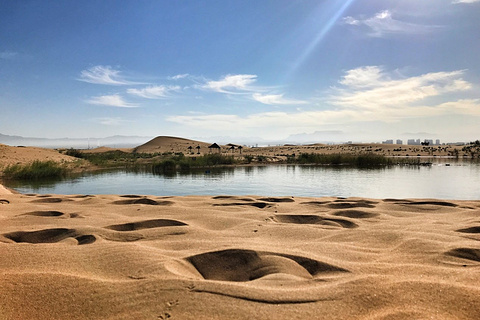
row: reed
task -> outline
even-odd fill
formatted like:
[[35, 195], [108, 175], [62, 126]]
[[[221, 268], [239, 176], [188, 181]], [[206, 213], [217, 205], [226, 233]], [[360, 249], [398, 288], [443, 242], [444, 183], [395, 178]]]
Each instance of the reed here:
[[65, 167], [53, 161], [42, 161], [36, 160], [31, 163], [23, 165], [18, 164], [14, 165], [10, 165], [3, 170], [3, 175], [5, 179], [18, 180], [37, 180], [49, 178], [59, 178], [64, 177], [67, 171]]
[[330, 165], [335, 166], [348, 166], [364, 168], [371, 167], [387, 166], [401, 164], [417, 164], [418, 161], [413, 159], [396, 159], [376, 154], [369, 153], [361, 154], [326, 154], [302, 153], [296, 157], [294, 156], [289, 157], [287, 163], [304, 164]]

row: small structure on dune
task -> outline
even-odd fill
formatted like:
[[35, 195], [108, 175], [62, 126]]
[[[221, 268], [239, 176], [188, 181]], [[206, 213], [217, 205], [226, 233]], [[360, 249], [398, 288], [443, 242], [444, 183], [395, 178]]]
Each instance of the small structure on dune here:
[[194, 147], [190, 146], [187, 148], [189, 151], [188, 150], [189, 154], [193, 154], [193, 150], [192, 152], [193, 148]]
[[213, 143], [212, 145], [208, 147], [210, 151], [210, 152], [214, 152], [221, 153], [221, 148], [217, 143]]
[[198, 145], [196, 148], [197, 150], [197, 154], [200, 154], [200, 148], [202, 148]]

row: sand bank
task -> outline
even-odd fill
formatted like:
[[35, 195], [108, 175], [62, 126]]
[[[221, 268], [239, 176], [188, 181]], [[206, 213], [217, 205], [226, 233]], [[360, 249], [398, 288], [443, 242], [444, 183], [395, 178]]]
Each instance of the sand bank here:
[[12, 194], [12, 191], [8, 189], [2, 185], [0, 183], [0, 195], [8, 194]]
[[0, 319], [351, 319], [480, 319], [480, 287], [480, 201], [455, 201], [390, 199], [334, 198], [264, 198], [256, 196], [168, 197], [125, 195], [26, 195], [1, 193], [0, 198]]

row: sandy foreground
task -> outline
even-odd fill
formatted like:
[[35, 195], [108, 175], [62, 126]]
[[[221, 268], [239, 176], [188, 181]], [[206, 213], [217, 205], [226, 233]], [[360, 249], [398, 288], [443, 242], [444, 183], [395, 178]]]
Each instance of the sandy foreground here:
[[168, 197], [123, 195], [59, 195], [11, 194], [2, 187], [0, 196], [0, 319], [395, 319], [480, 319], [480, 201], [455, 201], [391, 199], [335, 198], [267, 198], [255, 196], [206, 196]]

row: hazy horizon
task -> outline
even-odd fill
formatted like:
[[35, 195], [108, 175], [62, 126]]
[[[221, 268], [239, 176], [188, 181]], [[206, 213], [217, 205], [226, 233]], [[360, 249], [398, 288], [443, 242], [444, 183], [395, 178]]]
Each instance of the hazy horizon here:
[[86, 1], [52, 2], [24, 1], [3, 2], [0, 6], [0, 134], [54, 139], [123, 136], [155, 137], [165, 135], [196, 139], [230, 138], [236, 140], [288, 141], [379, 142], [389, 139], [439, 139], [443, 142], [472, 141], [480, 137], [480, 43], [477, 38], [480, 27], [480, 0], [373, 1], [353, 0], [320, 2], [312, 0], [216, 1]]

